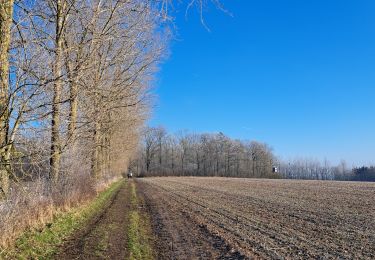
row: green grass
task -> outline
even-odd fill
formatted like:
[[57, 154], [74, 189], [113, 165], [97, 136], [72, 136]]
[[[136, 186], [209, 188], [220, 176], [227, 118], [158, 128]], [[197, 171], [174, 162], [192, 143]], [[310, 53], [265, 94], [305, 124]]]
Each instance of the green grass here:
[[108, 189], [102, 192], [91, 202], [85, 205], [73, 209], [68, 212], [60, 213], [56, 215], [52, 224], [47, 227], [47, 226], [41, 230], [31, 230], [27, 231], [17, 239], [14, 248], [7, 251], [0, 252], [0, 259], [49, 259], [57, 252], [58, 248], [64, 241], [67, 238], [84, 225], [91, 218], [105, 206], [113, 197], [123, 184], [125, 181], [118, 181], [110, 186]]
[[130, 188], [131, 186], [131, 197], [132, 209], [129, 214], [128, 240], [130, 252], [130, 259], [134, 260], [135, 259], [139, 260], [144, 259], [154, 259], [152, 249], [149, 243], [150, 240], [148, 228], [149, 226], [149, 222], [148, 218], [139, 212], [138, 207], [138, 201], [136, 193], [136, 190], [134, 182], [132, 182]]
[[97, 231], [94, 233], [97, 237], [101, 238], [95, 249], [94, 255], [103, 259], [105, 258], [105, 253], [108, 249], [109, 244], [108, 244], [110, 233], [112, 231], [111, 227], [109, 230], [107, 230], [103, 228], [102, 229]]

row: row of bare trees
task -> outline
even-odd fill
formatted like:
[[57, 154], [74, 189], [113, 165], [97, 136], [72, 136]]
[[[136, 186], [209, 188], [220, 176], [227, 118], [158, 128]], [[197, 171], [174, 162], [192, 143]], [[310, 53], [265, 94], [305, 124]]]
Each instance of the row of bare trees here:
[[5, 197], [14, 181], [36, 177], [46, 177], [52, 184], [56, 184], [69, 175], [82, 173], [91, 175], [92, 179], [98, 180], [120, 174], [126, 169], [129, 158], [137, 146], [139, 129], [147, 115], [149, 98], [149, 86], [157, 64], [164, 52], [167, 32], [163, 29], [159, 3], [152, 1], [128, 0], [89, 1], [71, 0], [52, 0], [24, 1], [2, 0], [0, 7], [0, 192]]
[[139, 176], [216, 176], [237, 177], [270, 178], [301, 179], [315, 180], [374, 181], [373, 171], [374, 167], [365, 167], [357, 168], [349, 166], [345, 160], [341, 160], [337, 165], [332, 165], [326, 158], [322, 161], [310, 158], [298, 158], [291, 160], [281, 160], [274, 155], [271, 148], [267, 144], [254, 141], [245, 141], [232, 139], [222, 133], [208, 134], [197, 134], [182, 131], [174, 135], [169, 133], [162, 127], [146, 127], [142, 132], [137, 154], [133, 158], [129, 170], [134, 172]]
[[335, 180], [342, 171], [342, 175], [346, 174], [347, 170], [345, 162], [336, 167], [336, 168], [332, 166], [326, 158], [322, 163], [318, 159], [305, 158], [298, 158], [285, 162], [279, 162], [278, 167], [280, 173], [284, 178], [291, 179], [299, 179], [322, 180]]
[[272, 171], [272, 167], [275, 162], [275, 158], [269, 146], [265, 144], [254, 141], [248, 141], [234, 140], [226, 136], [222, 133], [212, 134], [195, 134], [184, 132], [174, 135], [168, 134], [163, 127], [145, 128], [142, 135], [142, 143], [139, 148], [138, 153], [131, 165], [131, 170], [135, 171], [138, 175], [149, 176], [179, 175], [182, 176], [190, 175], [199, 176], [221, 176], [244, 177], [278, 177]]
[[332, 165], [326, 158], [322, 162], [316, 159], [306, 158], [299, 158], [294, 160], [286, 161], [279, 161], [278, 166], [280, 175], [284, 178], [291, 179], [327, 180], [354, 181], [375, 181], [375, 166], [364, 166], [360, 167], [350, 166], [348, 164], [345, 160], [341, 160], [337, 165]]

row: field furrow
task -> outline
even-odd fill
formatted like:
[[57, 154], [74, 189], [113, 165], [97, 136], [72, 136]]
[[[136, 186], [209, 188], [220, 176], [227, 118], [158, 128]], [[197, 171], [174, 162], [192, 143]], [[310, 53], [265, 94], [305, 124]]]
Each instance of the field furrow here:
[[200, 225], [205, 226], [210, 233], [222, 238], [225, 243], [247, 257], [272, 258], [331, 258], [350, 259], [354, 258], [371, 259], [375, 258], [375, 204], [373, 200], [375, 196], [375, 185], [371, 183], [305, 181], [214, 178], [187, 178], [147, 178], [140, 181], [147, 189], [160, 194], [165, 202], [165, 211], [172, 210], [176, 212], [183, 211], [191, 219]]

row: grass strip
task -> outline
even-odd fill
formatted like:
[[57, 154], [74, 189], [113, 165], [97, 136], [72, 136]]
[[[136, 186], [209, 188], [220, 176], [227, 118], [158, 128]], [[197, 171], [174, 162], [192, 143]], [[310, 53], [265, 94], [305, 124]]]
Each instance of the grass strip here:
[[75, 208], [67, 212], [55, 214], [56, 215], [52, 223], [41, 230], [30, 230], [23, 233], [17, 240], [14, 248], [7, 251], [0, 252], [0, 259], [50, 259], [57, 251], [59, 246], [63, 244], [64, 240], [74, 233], [77, 230], [81, 228], [86, 222], [97, 214], [116, 194], [123, 184], [123, 180], [113, 183], [109, 188], [102, 192], [92, 201], [87, 204]]
[[136, 187], [134, 182], [131, 182], [130, 188], [131, 190], [131, 199], [132, 209], [129, 214], [128, 240], [130, 252], [130, 259], [133, 260], [154, 259], [153, 255], [152, 248], [149, 243], [150, 239], [148, 228], [150, 224], [148, 217], [143, 214], [139, 211], [138, 200], [136, 192]]

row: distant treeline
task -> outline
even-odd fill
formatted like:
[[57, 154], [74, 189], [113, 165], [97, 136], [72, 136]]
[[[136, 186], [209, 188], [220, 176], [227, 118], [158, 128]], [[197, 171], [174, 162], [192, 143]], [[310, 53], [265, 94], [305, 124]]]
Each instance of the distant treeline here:
[[279, 167], [279, 172], [283, 178], [292, 179], [300, 179], [323, 180], [330, 180], [353, 181], [375, 181], [375, 166], [366, 167], [368, 166], [356, 167], [348, 168], [347, 163], [343, 160], [336, 166], [331, 166], [328, 160], [324, 160], [323, 163], [317, 160], [311, 159], [297, 159], [292, 161], [286, 162], [279, 162], [278, 169]]
[[141, 143], [136, 157], [131, 163], [130, 170], [139, 176], [215, 176], [261, 178], [276, 178], [322, 180], [371, 181], [375, 181], [375, 167], [348, 168], [346, 161], [342, 161], [334, 167], [326, 160], [322, 162], [312, 159], [297, 159], [290, 161], [284, 161], [277, 158], [273, 153], [271, 147], [264, 143], [244, 140], [232, 139], [222, 133], [200, 134], [181, 132], [174, 135], [168, 134], [163, 127], [147, 127], [142, 132]]
[[239, 177], [276, 178], [281, 176], [272, 172], [272, 167], [276, 159], [273, 154], [271, 148], [266, 144], [254, 141], [248, 141], [234, 140], [226, 136], [222, 133], [208, 134], [195, 134], [182, 132], [176, 135], [170, 135], [161, 127], [156, 128], [148, 128], [143, 131], [141, 145], [139, 149], [137, 158], [132, 163], [132, 170], [141, 176], [218, 176]]
[[369, 167], [365, 167], [355, 168], [353, 169], [353, 173], [351, 177], [352, 180], [357, 181], [371, 181], [375, 182], [375, 167], [373, 166]]

